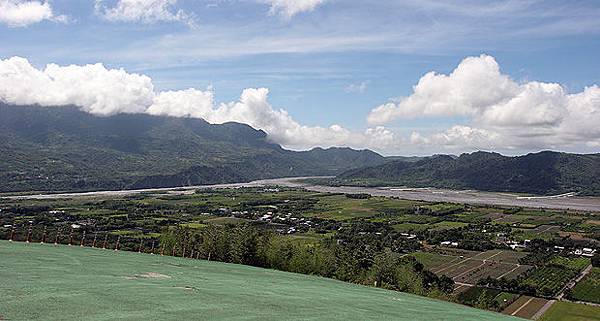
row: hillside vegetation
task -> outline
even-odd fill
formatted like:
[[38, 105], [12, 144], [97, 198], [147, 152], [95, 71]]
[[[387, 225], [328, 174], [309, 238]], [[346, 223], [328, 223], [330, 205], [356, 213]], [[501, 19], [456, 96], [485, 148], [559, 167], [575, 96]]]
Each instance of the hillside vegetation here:
[[488, 191], [503, 191], [550, 195], [572, 192], [577, 192], [583, 195], [600, 195], [600, 154], [593, 154], [583, 155], [546, 151], [515, 157], [504, 156], [497, 153], [477, 152], [456, 157], [441, 155], [426, 158], [415, 162], [397, 161], [391, 162], [381, 165], [346, 171], [333, 180], [332, 184], [359, 185], [386, 185], [420, 187], [433, 187], [457, 189], [474, 189]]
[[121, 114], [109, 117], [97, 117], [72, 107], [7, 106], [0, 103], [0, 192], [40, 190], [89, 190], [167, 187], [246, 181], [267, 178], [295, 176], [333, 175], [352, 168], [382, 164], [385, 157], [368, 150], [359, 151], [346, 148], [316, 149], [300, 152], [286, 150], [268, 140], [265, 132], [240, 123], [210, 124], [201, 119], [162, 117], [137, 114]]

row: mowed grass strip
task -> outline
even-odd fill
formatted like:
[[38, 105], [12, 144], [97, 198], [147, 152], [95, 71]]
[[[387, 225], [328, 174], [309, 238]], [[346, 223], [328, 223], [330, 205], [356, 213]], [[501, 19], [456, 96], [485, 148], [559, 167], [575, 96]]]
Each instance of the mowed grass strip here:
[[554, 303], [546, 313], [541, 317], [540, 321], [600, 321], [600, 307], [561, 301], [560, 301]]
[[127, 252], [67, 246], [57, 246], [0, 241], [0, 294], [0, 318], [10, 320], [262, 320], [406, 320], [475, 321], [514, 320], [508, 316], [408, 294], [346, 283], [329, 279], [238, 265]]

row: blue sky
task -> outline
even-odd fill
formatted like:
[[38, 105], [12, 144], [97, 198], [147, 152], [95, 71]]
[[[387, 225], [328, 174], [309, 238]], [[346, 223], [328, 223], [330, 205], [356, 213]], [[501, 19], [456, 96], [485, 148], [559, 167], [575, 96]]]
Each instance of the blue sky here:
[[[400, 101], [414, 94], [413, 88], [426, 73], [451, 74], [466, 57], [479, 57], [483, 54], [493, 57], [502, 72], [520, 86], [534, 81], [560, 84], [565, 96], [583, 93], [586, 88], [600, 83], [600, 1], [483, 1], [415, 0], [393, 1], [323, 0], [154, 0], [159, 11], [151, 17], [134, 10], [110, 16], [122, 0], [57, 0], [49, 1], [1, 0], [13, 5], [34, 2], [48, 6], [53, 14], [33, 22], [19, 23], [20, 17], [0, 17], [0, 60], [20, 55], [39, 71], [47, 64], [78, 65], [101, 63], [106, 67], [149, 76], [156, 92], [194, 88], [212, 93], [215, 105], [239, 103], [242, 90], [249, 88], [268, 88], [268, 106], [275, 112], [284, 109], [298, 126], [325, 129], [314, 131], [295, 131], [291, 134], [289, 128], [271, 128], [251, 119], [245, 122], [272, 133], [274, 140], [294, 149], [333, 145], [371, 148], [387, 154], [457, 153], [487, 148], [510, 154], [547, 149], [581, 152], [598, 152], [600, 136], [576, 132], [569, 125], [581, 118], [596, 119], [600, 111], [596, 90], [587, 94], [587, 106], [566, 102], [561, 108], [572, 114], [583, 110], [587, 114], [566, 116], [566, 111], [534, 109], [538, 114], [559, 113], [564, 116], [532, 120], [524, 123], [507, 123], [507, 112], [531, 112], [496, 106], [520, 95], [524, 90], [506, 89], [507, 94], [483, 107], [474, 102], [467, 112], [447, 105], [443, 111], [403, 113], [397, 110], [409, 108]], [[368, 121], [368, 115], [389, 101], [395, 101], [391, 114], [374, 123]], [[393, 135], [374, 142], [364, 131], [382, 126]], [[333, 123], [343, 128], [345, 134], [330, 142], [328, 129]], [[504, 110], [493, 121], [482, 109]], [[527, 125], [545, 139], [528, 139]], [[322, 135], [307, 142], [289, 135]], [[237, 116], [217, 117], [215, 121], [245, 121]], [[456, 126], [462, 126], [455, 134], [447, 132]], [[460, 104], [471, 104], [472, 100], [459, 100]], [[180, 115], [161, 109], [163, 114]], [[549, 104], [539, 102], [541, 108]], [[497, 89], [487, 88], [492, 94]]]

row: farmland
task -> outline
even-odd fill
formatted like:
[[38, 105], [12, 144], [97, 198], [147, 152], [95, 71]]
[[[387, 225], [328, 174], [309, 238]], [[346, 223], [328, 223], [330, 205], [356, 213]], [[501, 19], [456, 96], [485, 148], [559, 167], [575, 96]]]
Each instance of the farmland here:
[[540, 320], [543, 321], [600, 321], [600, 307], [578, 304], [567, 302], [556, 302], [543, 316]]
[[475, 284], [480, 280], [488, 277], [514, 279], [533, 268], [532, 266], [518, 264], [518, 260], [526, 255], [525, 253], [505, 250], [492, 250], [484, 252], [464, 251], [458, 251], [454, 249], [446, 249], [440, 248], [437, 253], [431, 253], [414, 255], [424, 261], [425, 266], [430, 267], [435, 274], [451, 276], [457, 283]]
[[519, 296], [519, 295], [492, 289], [488, 289], [476, 287], [472, 287], [458, 295], [460, 302], [471, 306], [498, 311], [502, 310], [516, 300]]
[[503, 311], [503, 313], [508, 315], [515, 316], [523, 318], [530, 319], [549, 301], [541, 298], [532, 297], [528, 296], [521, 296]]
[[598, 267], [592, 269], [591, 273], [589, 274], [575, 286], [570, 297], [574, 300], [590, 302], [596, 303], [600, 304], [600, 268], [596, 268]]
[[552, 296], [557, 294], [568, 281], [575, 277], [578, 274], [574, 271], [557, 267], [544, 267], [537, 269], [525, 279], [523, 281], [524, 284], [529, 285], [535, 288], [537, 294], [541, 296]]
[[[298, 188], [273, 186], [231, 189], [213, 188], [193, 190], [148, 192], [129, 195], [109, 195], [40, 199], [0, 199], [0, 239], [45, 241], [51, 243], [113, 248], [150, 253], [200, 258], [251, 265], [299, 273], [319, 275], [340, 280], [443, 299], [494, 311], [510, 310], [513, 305], [521, 302], [516, 315], [528, 317], [547, 301], [540, 297], [553, 297], [584, 268], [590, 264], [589, 259], [575, 257], [572, 253], [577, 248], [595, 246], [594, 213], [513, 208], [409, 200], [353, 194], [319, 193]], [[588, 297], [594, 295], [584, 279], [574, 291]], [[576, 239], [560, 237], [561, 233], [581, 236]]]

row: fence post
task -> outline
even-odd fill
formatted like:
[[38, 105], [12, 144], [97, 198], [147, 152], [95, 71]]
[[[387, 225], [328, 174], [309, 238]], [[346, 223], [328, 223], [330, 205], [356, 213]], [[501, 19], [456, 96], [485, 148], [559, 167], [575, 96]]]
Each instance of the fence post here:
[[46, 241], [46, 236], [47, 230], [46, 226], [44, 226], [41, 242], [39, 243], [44, 244]]
[[154, 255], [155, 244], [155, 240], [153, 240], [152, 243], [150, 254]]
[[143, 242], [143, 238], [140, 238], [140, 243], [138, 249], [138, 253], [141, 253], [142, 252]]
[[60, 231], [61, 233], [60, 227], [57, 231], [57, 233], [55, 237], [55, 240], [54, 245], [58, 245], [60, 240]]
[[30, 225], [29, 225], [27, 234], [26, 243], [30, 243], [31, 241], [32, 228], [32, 224], [30, 222]]
[[14, 241], [14, 235], [15, 233], [14, 222], [11, 228], [11, 232], [10, 236], [9, 241], [12, 241], [10, 242]]
[[121, 236], [119, 234], [115, 247], [115, 251], [118, 251], [119, 249], [119, 245]]
[[84, 229], [83, 233], [80, 243], [80, 247], [84, 247], [85, 246], [85, 242], [86, 232]]

